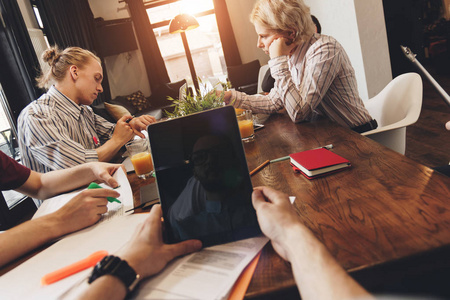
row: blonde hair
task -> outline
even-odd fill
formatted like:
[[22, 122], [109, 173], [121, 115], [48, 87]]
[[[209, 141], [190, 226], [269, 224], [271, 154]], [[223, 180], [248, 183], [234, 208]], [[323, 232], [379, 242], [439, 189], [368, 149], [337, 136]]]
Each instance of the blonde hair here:
[[38, 87], [47, 89], [53, 81], [59, 82], [63, 80], [70, 66], [75, 65], [81, 69], [89, 63], [91, 59], [94, 59], [101, 64], [100, 58], [88, 50], [77, 47], [69, 47], [61, 51], [56, 45], [47, 49], [42, 55], [41, 59], [51, 67], [46, 72], [42, 74], [36, 79]]
[[281, 33], [282, 32], [296, 30], [296, 35], [294, 38], [294, 42], [298, 42], [300, 39], [304, 41], [310, 38], [315, 32], [315, 26], [312, 20], [309, 7], [304, 4], [303, 0], [259, 0], [255, 5], [250, 16], [250, 21], [254, 24], [257, 22], [267, 28]]

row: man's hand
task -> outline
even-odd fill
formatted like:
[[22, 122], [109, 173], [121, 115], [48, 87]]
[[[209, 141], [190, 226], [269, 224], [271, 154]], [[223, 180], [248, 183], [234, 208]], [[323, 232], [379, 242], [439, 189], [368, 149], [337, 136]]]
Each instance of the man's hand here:
[[279, 37], [273, 41], [269, 47], [269, 55], [271, 59], [272, 59], [279, 56], [285, 55], [289, 55], [293, 49], [297, 46], [297, 44], [290, 42], [290, 39], [283, 37]]
[[155, 205], [151, 210], [147, 219], [137, 230], [131, 240], [127, 245], [125, 249], [121, 250], [118, 256], [127, 261], [130, 266], [139, 274], [144, 278], [157, 273], [163, 269], [167, 263], [175, 258], [201, 249], [201, 241], [197, 240], [188, 240], [180, 243], [167, 245], [163, 242], [162, 233], [162, 227], [161, 218], [162, 214], [160, 205]]
[[111, 187], [114, 188], [118, 186], [118, 182], [111, 176], [117, 171], [117, 169], [122, 166], [119, 164], [113, 164], [98, 162], [94, 162], [90, 165], [93, 175], [97, 178], [95, 179], [105, 183]]
[[303, 227], [303, 225], [296, 211], [290, 202], [288, 195], [268, 187], [256, 187], [252, 195], [252, 202], [257, 214], [259, 224], [263, 233], [272, 241], [272, 245], [279, 255], [288, 260], [286, 249], [284, 242], [289, 239], [288, 234], [291, 230], [296, 230]]
[[73, 198], [61, 208], [53, 214], [57, 221], [61, 230], [61, 235], [79, 230], [95, 223], [100, 219], [101, 215], [107, 212], [107, 203], [108, 205], [107, 197], [111, 197], [118, 198], [120, 195], [117, 191], [109, 189], [92, 189], [83, 191]]
[[117, 141], [115, 142], [119, 144], [122, 146], [134, 137], [134, 132], [133, 130], [127, 121], [128, 120], [132, 118], [131, 115], [126, 115], [122, 117], [117, 121], [117, 122], [111, 139]]
[[145, 138], [144, 134], [141, 133], [142, 130], [146, 130], [148, 125], [156, 122], [156, 121], [155, 117], [148, 115], [144, 115], [142, 116], [133, 118], [130, 122], [129, 120], [129, 124], [133, 130], [134, 134], [135, 134], [142, 138]]

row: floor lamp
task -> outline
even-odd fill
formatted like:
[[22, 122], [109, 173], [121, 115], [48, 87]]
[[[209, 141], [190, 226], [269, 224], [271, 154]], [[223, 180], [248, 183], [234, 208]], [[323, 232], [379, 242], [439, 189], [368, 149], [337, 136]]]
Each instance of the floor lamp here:
[[186, 54], [191, 75], [196, 91], [199, 91], [199, 86], [191, 54], [186, 36], [185, 31], [197, 28], [199, 25], [198, 21], [193, 16], [186, 14], [179, 14], [173, 18], [170, 22], [169, 27], [169, 33], [180, 33], [182, 39]]

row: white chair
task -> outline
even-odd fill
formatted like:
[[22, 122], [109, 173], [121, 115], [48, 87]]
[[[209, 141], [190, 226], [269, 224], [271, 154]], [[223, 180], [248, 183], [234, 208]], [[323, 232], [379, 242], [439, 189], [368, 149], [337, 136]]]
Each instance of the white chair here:
[[259, 70], [258, 79], [257, 92], [258, 94], [263, 92], [262, 87], [262, 81], [266, 73], [269, 68], [268, 64], [261, 66]]
[[421, 77], [416, 73], [407, 73], [398, 76], [391, 81], [378, 95], [364, 102], [365, 106], [371, 115], [378, 123], [378, 128], [361, 134], [364, 135], [402, 154], [405, 154], [406, 136], [406, 126], [413, 124], [418, 120], [421, 110], [423, 89]]

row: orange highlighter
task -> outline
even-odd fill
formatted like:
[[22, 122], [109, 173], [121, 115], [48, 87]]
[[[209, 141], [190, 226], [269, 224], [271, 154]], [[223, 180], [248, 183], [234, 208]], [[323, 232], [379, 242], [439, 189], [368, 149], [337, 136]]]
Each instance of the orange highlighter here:
[[103, 258], [108, 255], [108, 251], [102, 250], [93, 253], [86, 258], [72, 264], [50, 273], [45, 275], [41, 279], [41, 285], [48, 285], [65, 278], [81, 271], [90, 267], [94, 266]]

